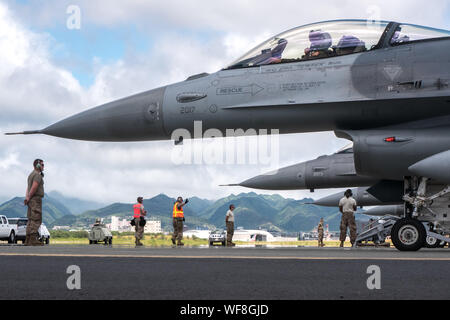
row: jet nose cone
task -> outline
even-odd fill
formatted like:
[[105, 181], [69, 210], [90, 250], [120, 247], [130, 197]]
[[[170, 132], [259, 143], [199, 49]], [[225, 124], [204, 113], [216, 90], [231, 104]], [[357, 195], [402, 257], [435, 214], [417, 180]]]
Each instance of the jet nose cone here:
[[168, 137], [164, 131], [162, 120], [162, 108], [164, 88], [160, 88], [109, 103], [80, 113], [56, 123], [41, 131], [45, 134], [70, 139], [94, 141], [138, 141], [164, 139]]
[[238, 185], [245, 187], [257, 189], [274, 190], [283, 190], [304, 189], [306, 188], [305, 179], [305, 169], [306, 167], [304, 163], [302, 163], [293, 166], [281, 169], [276, 170], [265, 174], [256, 176], [241, 183]]
[[[339, 192], [319, 199], [314, 201], [313, 204], [315, 205], [327, 207], [338, 207], [339, 203], [339, 202], [343, 196], [343, 193]], [[356, 189], [353, 189], [354, 194], [356, 194]]]
[[339, 203], [340, 198], [338, 196], [332, 195], [333, 196], [328, 196], [314, 201], [313, 204], [315, 205], [329, 207], [337, 207]]

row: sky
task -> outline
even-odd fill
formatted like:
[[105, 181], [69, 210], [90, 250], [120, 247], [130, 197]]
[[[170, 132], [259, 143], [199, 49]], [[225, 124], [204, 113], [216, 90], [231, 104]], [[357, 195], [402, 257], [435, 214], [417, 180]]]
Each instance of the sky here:
[[[188, 164], [174, 165], [170, 158], [174, 151], [173, 141], [133, 143], [101, 143], [65, 140], [46, 136], [4, 136], [5, 132], [43, 128], [65, 117], [104, 103], [133, 94], [186, 79], [189, 75], [220, 70], [250, 49], [273, 35], [297, 26], [326, 20], [350, 18], [392, 20], [446, 29], [450, 29], [450, 0], [434, 0], [425, 6], [423, 1], [410, 0], [406, 1], [330, 0], [311, 2], [292, 0], [279, 0], [276, 5], [269, 1], [243, 0], [216, 1], [196, 0], [185, 1], [97, 0], [72, 0], [22, 1], [0, 0], [0, 167], [4, 175], [0, 182], [0, 201], [25, 194], [26, 180], [35, 158], [43, 158], [46, 162], [45, 191], [56, 190], [67, 196], [102, 202], [132, 202], [139, 195], [147, 198], [163, 193], [175, 197], [179, 195], [215, 199], [252, 190], [238, 187], [219, 187], [219, 185], [239, 182], [270, 170], [312, 159], [324, 154], [333, 153], [349, 142], [338, 138], [331, 132], [279, 136], [279, 160], [270, 165], [250, 164], [208, 165]], [[297, 199], [308, 197], [318, 198], [330, 194], [336, 190], [322, 190], [312, 194], [307, 191], [266, 192], [257, 190], [258, 193], [278, 194]], [[68, 22], [74, 15], [73, 5], [80, 10], [80, 29], [68, 29]], [[222, 143], [224, 139], [217, 139], [216, 144]]]

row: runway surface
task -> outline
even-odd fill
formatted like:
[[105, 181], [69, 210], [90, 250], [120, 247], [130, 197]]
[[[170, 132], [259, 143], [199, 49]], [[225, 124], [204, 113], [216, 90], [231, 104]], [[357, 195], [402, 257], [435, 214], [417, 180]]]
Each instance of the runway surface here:
[[[243, 300], [262, 299], [266, 300], [281, 299], [293, 300], [304, 299], [449, 299], [450, 268], [450, 249], [425, 249], [418, 252], [408, 253], [386, 248], [368, 248], [354, 249], [293, 247], [289, 248], [245, 248], [200, 247], [192, 248], [138, 248], [123, 246], [84, 246], [53, 245], [44, 247], [0, 246], [0, 299], [155, 299], [159, 300], [174, 299], [234, 299]], [[81, 290], [69, 290], [67, 286], [68, 275], [67, 268], [73, 264], [80, 268]], [[368, 266], [379, 266], [381, 289], [370, 290], [366, 284], [373, 273], [368, 273]]]

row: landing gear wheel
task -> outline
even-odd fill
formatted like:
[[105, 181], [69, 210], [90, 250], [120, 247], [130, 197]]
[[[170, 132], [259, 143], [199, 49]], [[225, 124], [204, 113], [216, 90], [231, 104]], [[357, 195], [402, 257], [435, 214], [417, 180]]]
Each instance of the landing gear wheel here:
[[397, 221], [392, 228], [391, 233], [391, 238], [394, 245], [398, 250], [403, 251], [418, 251], [425, 245], [426, 241], [426, 237], [427, 233], [425, 228], [421, 222], [417, 220], [408, 218], [404, 218]]
[[112, 245], [112, 236], [109, 240], [109, 245]]
[[428, 248], [438, 248], [441, 242], [441, 241], [435, 238], [428, 236], [426, 238], [425, 247]]

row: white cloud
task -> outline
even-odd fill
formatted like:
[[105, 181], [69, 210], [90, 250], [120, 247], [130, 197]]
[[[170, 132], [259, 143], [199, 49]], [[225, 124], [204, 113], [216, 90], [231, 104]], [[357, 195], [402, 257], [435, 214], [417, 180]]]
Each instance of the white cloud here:
[[[184, 1], [174, 0], [156, 1], [134, 0], [123, 1], [119, 0], [80, 0], [76, 3], [81, 9], [83, 21], [101, 26], [111, 27], [132, 22], [151, 33], [154, 28], [158, 33], [163, 29], [188, 29], [210, 31], [210, 30], [244, 34], [251, 36], [269, 31], [270, 34], [303, 24], [327, 20], [357, 18], [363, 19], [377, 17], [386, 20], [424, 24], [437, 27], [450, 25], [447, 19], [449, 9], [448, 0], [433, 0], [431, 4], [417, 0], [403, 1], [375, 0], [343, 0], [338, 2], [331, 0], [325, 0], [318, 2], [305, 2], [294, 0], [286, 0], [274, 2], [252, 0], [248, 1], [237, 0], [219, 1], [197, 0]], [[65, 9], [74, 1], [68, 0], [31, 1], [31, 5], [25, 5], [8, 0], [25, 19], [41, 26], [55, 25], [57, 23], [65, 25], [67, 17]]]
[[[30, 26], [41, 26], [65, 25], [65, 8], [71, 1], [32, 2], [29, 6], [8, 1], [0, 3], [0, 95], [2, 116], [0, 120], [0, 133], [25, 129], [38, 129], [68, 115], [111, 100], [176, 81], [184, 80], [187, 76], [204, 71], [213, 72], [226, 65], [249, 49], [273, 34], [295, 26], [316, 21], [339, 18], [366, 18], [371, 1], [323, 1], [318, 4], [307, 4], [292, 0], [273, 3], [257, 1], [150, 1], [80, 1], [83, 23], [111, 27], [132, 22], [150, 35], [156, 35], [157, 46], [145, 52], [128, 51], [120, 60], [105, 63], [100, 59], [92, 59], [96, 70], [94, 84], [88, 89], [81, 87], [70, 71], [57, 64], [49, 53], [53, 46], [58, 45], [50, 35], [43, 32], [31, 31]], [[241, 166], [189, 165], [174, 166], [170, 161], [172, 142], [127, 143], [94, 143], [64, 140], [43, 136], [7, 137], [0, 135], [0, 167], [4, 170], [0, 185], [0, 198], [22, 195], [26, 187], [25, 183], [33, 160], [38, 157], [46, 160], [46, 190], [57, 190], [67, 195], [105, 202], [114, 201], [133, 201], [138, 194], [147, 197], [162, 193], [172, 196], [178, 195], [217, 198], [232, 193], [248, 192], [249, 189], [218, 187], [219, 184], [236, 183], [262, 173], [262, 166], [254, 165]], [[338, 149], [347, 141], [336, 139], [332, 133], [288, 135], [280, 137], [280, 167], [298, 163]], [[439, 27], [448, 26], [448, 21], [438, 14], [448, 10], [447, 1], [434, 0], [432, 10], [423, 10], [423, 1], [377, 1], [382, 18], [399, 20]], [[188, 36], [184, 30], [212, 31], [220, 35], [216, 38]], [[307, 191], [275, 192], [295, 199], [310, 195]], [[326, 195], [330, 191], [321, 191], [312, 195], [317, 198]], [[264, 167], [263, 172], [276, 168]], [[6, 2], [13, 10], [7, 9]]]

